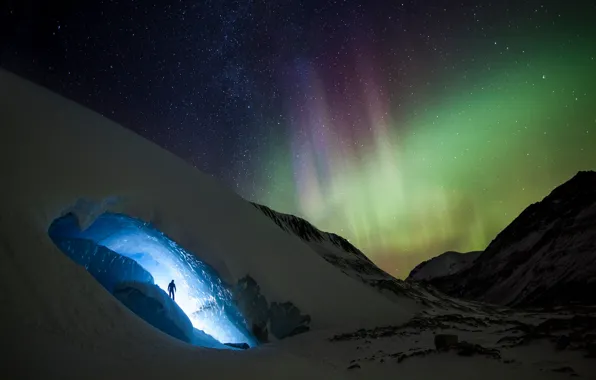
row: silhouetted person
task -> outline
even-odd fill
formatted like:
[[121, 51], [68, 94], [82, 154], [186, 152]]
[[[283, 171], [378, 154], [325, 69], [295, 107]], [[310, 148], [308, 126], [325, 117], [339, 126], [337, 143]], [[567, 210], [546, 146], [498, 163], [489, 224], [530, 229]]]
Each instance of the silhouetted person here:
[[170, 297], [174, 300], [175, 300], [175, 296], [176, 286], [174, 282], [174, 280], [173, 280], [169, 283], [168, 288], [168, 292]]

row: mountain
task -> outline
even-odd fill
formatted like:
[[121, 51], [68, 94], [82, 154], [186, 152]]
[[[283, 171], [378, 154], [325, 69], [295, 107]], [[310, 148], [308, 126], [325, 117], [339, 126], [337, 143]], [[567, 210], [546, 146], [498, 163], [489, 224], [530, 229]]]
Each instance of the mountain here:
[[420, 286], [416, 283], [402, 281], [395, 278], [384, 271], [377, 266], [357, 248], [344, 238], [334, 233], [322, 231], [303, 218], [279, 212], [261, 204], [253, 203], [251, 204], [272, 220], [280, 229], [304, 242], [316, 253], [347, 276], [365, 284], [391, 300], [403, 303], [404, 298], [415, 301], [418, 305], [447, 309], [461, 309], [468, 310], [470, 305], [460, 303], [436, 291], [431, 287]]
[[297, 237], [303, 241], [329, 263], [338, 268], [347, 275], [373, 286], [379, 285], [374, 281], [390, 280], [394, 278], [379, 268], [357, 248], [344, 238], [333, 233], [321, 231], [310, 223], [302, 218], [293, 215], [277, 212], [266, 206], [254, 203], [252, 204], [274, 222], [280, 228], [284, 231]]
[[419, 264], [414, 268], [412, 270], [406, 280], [415, 281], [429, 281], [435, 278], [447, 276], [460, 272], [471, 266], [483, 251], [478, 251], [463, 253], [453, 251], [449, 251]]
[[500, 233], [478, 257], [462, 255], [472, 265], [463, 265], [456, 271], [438, 271], [435, 276], [421, 276], [433, 262], [445, 261], [454, 255], [444, 254], [416, 268], [408, 279], [426, 281], [449, 295], [496, 304], [512, 306], [548, 306], [574, 304], [596, 305], [596, 173], [591, 171], [578, 172], [573, 178], [555, 189], [541, 201], [531, 205]]

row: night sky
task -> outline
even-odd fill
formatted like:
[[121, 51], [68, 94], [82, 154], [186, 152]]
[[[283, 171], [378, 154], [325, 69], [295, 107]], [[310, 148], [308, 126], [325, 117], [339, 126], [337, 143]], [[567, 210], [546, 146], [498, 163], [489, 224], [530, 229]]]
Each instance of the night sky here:
[[306, 218], [319, 227], [345, 236], [388, 272], [403, 278], [415, 264], [448, 250], [480, 250], [521, 211], [580, 170], [596, 169], [596, 4], [593, 0], [555, 1], [325, 1], [157, 1], [149, 0], [40, 2], [8, 0], [0, 6], [0, 66], [43, 85], [98, 112], [166, 148], [199, 169], [220, 179], [243, 197]]

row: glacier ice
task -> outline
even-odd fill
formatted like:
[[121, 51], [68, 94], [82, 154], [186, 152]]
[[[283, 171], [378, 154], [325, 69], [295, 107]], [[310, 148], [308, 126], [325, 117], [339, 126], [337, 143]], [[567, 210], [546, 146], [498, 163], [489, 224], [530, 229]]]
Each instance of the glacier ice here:
[[133, 259], [121, 255], [88, 239], [63, 237], [54, 240], [57, 246], [74, 261], [85, 268], [99, 283], [111, 293], [119, 283], [128, 282], [141, 282], [150, 284], [154, 284], [154, 279], [152, 275]]
[[114, 296], [130, 309], [143, 319], [155, 327], [170, 335], [188, 343], [193, 343], [194, 329], [191, 322], [187, 316], [167, 294], [160, 288], [156, 285], [150, 283], [134, 282], [125, 282], [117, 285], [113, 292]]
[[[68, 214], [55, 220], [49, 228], [49, 235], [57, 246], [73, 260], [87, 269], [106, 289], [114, 294], [133, 311], [145, 313], [142, 317], [148, 322], [161, 329], [152, 322], [158, 319], [159, 315], [150, 315], [144, 308], [147, 302], [159, 300], [160, 307], [168, 307], [166, 300], [162, 300], [157, 288], [167, 297], [164, 290], [173, 278], [177, 284], [176, 304], [189, 320], [193, 328], [202, 332], [194, 334], [193, 343], [210, 347], [216, 347], [218, 343], [246, 343], [251, 347], [256, 345], [257, 341], [247, 329], [245, 320], [234, 303], [231, 293], [214, 270], [146, 222], [122, 214], [104, 213], [85, 229], [81, 230], [77, 217], [72, 214]], [[182, 340], [190, 341], [188, 326], [173, 336], [183, 336]], [[185, 319], [178, 316], [172, 319], [179, 322]], [[212, 342], [210, 337], [218, 341]], [[158, 320], [163, 324], [165, 320]]]

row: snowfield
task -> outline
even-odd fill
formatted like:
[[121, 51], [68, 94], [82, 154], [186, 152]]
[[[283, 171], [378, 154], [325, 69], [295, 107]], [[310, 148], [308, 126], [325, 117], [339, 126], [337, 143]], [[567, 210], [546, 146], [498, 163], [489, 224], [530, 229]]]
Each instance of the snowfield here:
[[[304, 221], [251, 204], [174, 155], [101, 116], [0, 69], [0, 166], [3, 176], [0, 206], [0, 339], [4, 345], [0, 359], [0, 379], [380, 379], [393, 378], [416, 379], [564, 379], [574, 374], [594, 379], [594, 353], [589, 341], [596, 322], [594, 309], [559, 309], [549, 312], [518, 312], [446, 296], [427, 286], [399, 281], [384, 273], [354, 247], [336, 235], [323, 233]], [[47, 233], [54, 220], [70, 213], [76, 216], [82, 229], [88, 228], [105, 212], [123, 214], [149, 223], [214, 270], [232, 292], [249, 324], [265, 323], [270, 333], [267, 342], [249, 350], [222, 350], [194, 346], [165, 334], [129, 310], [88, 272], [59, 249]], [[437, 333], [457, 334], [458, 344], [436, 351], [433, 342]], [[278, 339], [293, 321], [308, 316], [309, 325], [294, 336]], [[142, 284], [138, 294], [124, 293], [130, 303], [145, 305], [150, 290]], [[122, 266], [134, 267], [123, 261]]]

